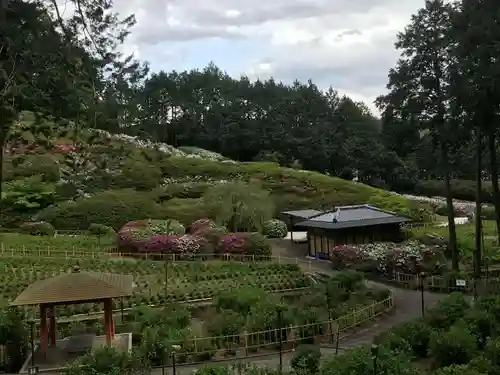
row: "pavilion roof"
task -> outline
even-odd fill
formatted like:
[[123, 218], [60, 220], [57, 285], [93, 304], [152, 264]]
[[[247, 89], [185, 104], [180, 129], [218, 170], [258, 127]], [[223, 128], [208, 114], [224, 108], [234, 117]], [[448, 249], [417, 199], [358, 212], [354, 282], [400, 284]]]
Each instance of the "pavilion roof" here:
[[65, 303], [74, 303], [121, 297], [130, 296], [133, 292], [134, 283], [132, 275], [125, 275], [109, 273], [91, 272], [81, 272], [77, 269], [75, 272], [65, 273], [46, 279], [36, 281], [25, 289], [10, 305], [16, 306]]

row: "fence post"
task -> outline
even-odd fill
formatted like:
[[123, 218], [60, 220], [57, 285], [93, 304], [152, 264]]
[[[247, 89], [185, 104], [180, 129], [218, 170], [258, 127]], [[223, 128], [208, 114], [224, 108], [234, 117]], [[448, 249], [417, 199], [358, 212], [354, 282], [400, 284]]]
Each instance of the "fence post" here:
[[244, 341], [245, 353], [245, 357], [249, 356], [248, 355], [248, 334], [246, 330], [244, 332]]

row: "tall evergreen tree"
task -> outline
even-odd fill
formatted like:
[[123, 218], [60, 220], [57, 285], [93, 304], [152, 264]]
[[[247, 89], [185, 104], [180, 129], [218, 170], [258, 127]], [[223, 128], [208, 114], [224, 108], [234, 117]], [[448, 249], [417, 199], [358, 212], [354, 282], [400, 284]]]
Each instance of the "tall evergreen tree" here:
[[443, 0], [426, 0], [424, 8], [420, 9], [412, 18], [405, 31], [399, 34], [396, 44], [396, 48], [401, 51], [401, 58], [398, 62], [396, 67], [390, 71], [388, 88], [390, 93], [377, 99], [378, 106], [382, 110], [384, 118], [404, 122], [412, 121], [419, 124], [420, 130], [428, 130], [431, 135], [435, 149], [439, 150], [446, 193], [446, 200], [448, 208], [449, 250], [452, 255], [452, 265], [454, 270], [459, 269], [459, 258], [456, 239], [456, 231], [453, 208], [453, 197], [451, 189], [450, 149], [454, 147], [456, 143], [454, 137], [456, 124], [450, 106], [449, 88], [450, 78], [450, 68], [454, 65], [450, 55], [451, 41], [451, 17], [453, 10], [452, 6], [445, 4]]

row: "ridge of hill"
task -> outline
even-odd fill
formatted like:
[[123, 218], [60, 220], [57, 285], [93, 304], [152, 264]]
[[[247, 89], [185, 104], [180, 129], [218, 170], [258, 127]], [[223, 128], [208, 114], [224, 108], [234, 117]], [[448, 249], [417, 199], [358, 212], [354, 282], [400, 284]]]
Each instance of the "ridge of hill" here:
[[35, 141], [21, 147], [12, 147], [7, 150], [4, 166], [4, 226], [17, 226], [20, 222], [32, 219], [51, 222], [57, 229], [87, 229], [90, 223], [106, 224], [118, 228], [127, 221], [148, 218], [172, 218], [187, 224], [198, 218], [211, 216], [203, 203], [203, 195], [208, 188], [236, 180], [258, 185], [270, 192], [276, 207], [276, 214], [284, 210], [309, 208], [331, 209], [335, 206], [367, 203], [417, 219], [422, 217], [422, 206], [398, 195], [359, 183], [308, 171], [281, 167], [275, 163], [255, 162], [243, 163], [230, 160], [216, 153], [194, 147], [175, 148], [169, 145], [151, 142], [121, 134], [113, 134], [100, 130], [86, 130], [78, 133], [78, 139], [69, 136], [52, 138], [50, 148]]

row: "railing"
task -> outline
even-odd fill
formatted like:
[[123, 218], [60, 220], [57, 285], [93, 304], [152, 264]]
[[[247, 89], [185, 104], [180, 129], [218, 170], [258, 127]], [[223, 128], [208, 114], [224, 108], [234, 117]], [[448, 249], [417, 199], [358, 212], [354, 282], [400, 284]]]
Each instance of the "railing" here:
[[[422, 288], [429, 291], [448, 293], [457, 291], [471, 294], [475, 291], [479, 293], [485, 293], [500, 292], [500, 278], [492, 278], [476, 280], [471, 278], [458, 276], [454, 277], [447, 277], [432, 275], [422, 278], [418, 275], [412, 274], [408, 274], [397, 272], [393, 272], [392, 274], [384, 275], [374, 275], [373, 278], [394, 283], [401, 287], [412, 289], [418, 289]], [[462, 285], [464, 281], [466, 285]]]
[[[225, 352], [233, 350], [237, 347], [242, 349], [243, 357], [247, 357], [250, 353], [265, 349], [277, 350], [280, 342], [280, 335], [285, 348], [291, 349], [302, 343], [313, 341], [319, 343], [323, 340], [331, 342], [331, 337], [344, 338], [351, 334], [349, 331], [393, 309], [394, 303], [392, 295], [386, 299], [368, 306], [344, 316], [331, 320], [301, 325], [295, 325], [277, 329], [253, 332], [244, 332], [238, 335], [192, 338], [175, 343], [186, 349], [179, 351], [180, 356], [195, 358], [210, 355], [210, 357], [223, 351]], [[218, 348], [210, 350], [205, 349], [215, 346]]]
[[45, 259], [49, 259], [98, 260], [127, 260], [162, 261], [172, 263], [184, 263], [196, 261], [231, 261], [244, 263], [249, 262], [261, 263], [266, 262], [277, 264], [296, 264], [305, 266], [310, 269], [313, 269], [313, 260], [301, 259], [296, 257], [268, 256], [233, 254], [194, 254], [190, 255], [182, 254], [163, 254], [141, 253], [119, 253], [121, 252], [110, 253], [103, 251], [88, 251], [75, 249], [62, 250], [55, 248], [48, 247], [32, 249], [24, 247], [6, 249], [0, 245], [0, 257], [17, 258], [27, 258], [31, 257]]
[[[69, 316], [61, 316], [57, 318], [58, 324], [72, 323], [76, 322], [97, 321], [104, 317], [104, 311], [96, 311], [96, 312], [77, 314]], [[190, 307], [199, 307], [208, 306], [213, 303], [214, 298], [210, 297], [211, 298], [203, 298], [186, 300], [176, 301], [165, 304], [157, 304], [159, 305], [151, 304], [147, 305], [145, 304], [139, 305], [142, 306], [146, 306], [154, 308], [164, 308], [170, 304], [187, 305]], [[297, 288], [289, 288], [270, 291], [269, 293], [274, 295], [291, 296], [305, 291], [311, 289], [311, 287], [299, 287]], [[113, 309], [112, 312], [115, 315], [120, 315], [127, 316], [128, 314], [139, 306], [132, 306], [132, 307]], [[38, 318], [29, 319], [39, 324], [40, 319]]]
[[[332, 343], [345, 338], [354, 333], [355, 328], [372, 320], [377, 317], [390, 311], [394, 306], [394, 300], [392, 295], [385, 299], [338, 318], [330, 320], [300, 325], [292, 325], [281, 328], [252, 332], [245, 331], [239, 334], [233, 335], [202, 337], [192, 337], [171, 343], [175, 345], [179, 345], [181, 349], [177, 353], [177, 358], [180, 363], [196, 363], [219, 359], [242, 359], [257, 355], [277, 353], [279, 347], [281, 334], [283, 350], [291, 350], [303, 343]], [[133, 331], [140, 327], [140, 323], [134, 322], [125, 322], [116, 325], [116, 333], [123, 333]]]

